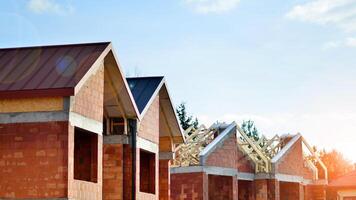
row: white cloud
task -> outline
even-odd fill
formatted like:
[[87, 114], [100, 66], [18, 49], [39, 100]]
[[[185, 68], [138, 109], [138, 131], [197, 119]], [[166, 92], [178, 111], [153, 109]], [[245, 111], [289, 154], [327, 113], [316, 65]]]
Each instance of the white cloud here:
[[356, 31], [356, 0], [312, 0], [306, 3], [294, 6], [286, 15], [289, 19], [299, 20], [301, 21], [319, 24], [326, 25], [333, 25], [340, 28], [345, 31]]
[[70, 5], [68, 4], [64, 6], [58, 3], [54, 0], [30, 0], [27, 5], [28, 9], [32, 12], [38, 14], [48, 13], [61, 14], [68, 14], [73, 12], [74, 8]]
[[236, 8], [240, 1], [241, 0], [184, 0], [185, 3], [193, 8], [193, 10], [199, 13], [205, 14], [212, 13], [221, 13], [228, 12]]
[[343, 40], [337, 41], [330, 41], [323, 44], [322, 48], [323, 50], [327, 50], [336, 48], [343, 47], [355, 48], [356, 46], [356, 38], [352, 37], [349, 37]]

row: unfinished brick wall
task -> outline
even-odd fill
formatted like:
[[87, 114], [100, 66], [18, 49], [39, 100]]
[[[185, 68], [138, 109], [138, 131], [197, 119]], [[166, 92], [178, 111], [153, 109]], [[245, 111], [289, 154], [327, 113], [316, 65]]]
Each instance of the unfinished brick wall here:
[[155, 98], [145, 114], [139, 125], [138, 136], [144, 138], [153, 142], [157, 144], [159, 144], [159, 96], [155, 97]]
[[300, 138], [289, 150], [281, 160], [277, 163], [275, 167], [276, 173], [279, 173], [292, 175], [303, 176], [304, 174], [304, 162], [302, 148], [302, 139]]
[[122, 200], [123, 198], [123, 144], [104, 144], [103, 149], [103, 199], [108, 200]]
[[239, 180], [238, 183], [238, 199], [241, 200], [254, 200], [255, 198], [255, 185], [253, 181]]
[[75, 95], [74, 100], [73, 111], [86, 117], [101, 122], [103, 121], [103, 112], [104, 90], [104, 66], [102, 65], [95, 73], [91, 75], [81, 88], [79, 92]]
[[237, 164], [237, 143], [236, 136], [235, 134], [231, 134], [224, 142], [223, 140], [223, 144], [214, 150], [208, 157], [205, 164], [207, 166], [214, 166], [230, 168], [236, 168]]
[[97, 149], [97, 182], [91, 182], [74, 179], [74, 127], [69, 124], [68, 133], [68, 155], [67, 153], [68, 159], [68, 198], [71, 198], [79, 200], [102, 200], [102, 158], [103, 152], [102, 154], [103, 144], [103, 137], [99, 135], [97, 140], [98, 144]]
[[132, 167], [132, 151], [130, 145], [128, 145], [124, 144], [123, 147], [123, 199], [127, 200], [131, 200], [132, 192], [132, 172], [133, 174]]
[[248, 159], [248, 156], [243, 154], [243, 152], [239, 149], [237, 149], [237, 168], [239, 172], [254, 173], [255, 171], [254, 165], [252, 161]]
[[302, 191], [303, 190], [299, 183], [281, 182], [280, 183], [280, 199], [284, 200], [299, 200], [300, 198], [304, 198]]
[[7, 124], [0, 124], [0, 177], [7, 177], [5, 178], [0, 178], [0, 198], [61, 198], [67, 196], [67, 182], [68, 128], [68, 122], [48, 122], [44, 123], [29, 123]]
[[[304, 188], [304, 192], [305, 200], [326, 200], [324, 199], [331, 200], [335, 200], [336, 198], [336, 194], [332, 190], [330, 191], [328, 190], [327, 192], [325, 185], [306, 185]], [[335, 196], [333, 195], [335, 194]]]
[[227, 176], [208, 175], [209, 195], [209, 199], [220, 200], [233, 200], [234, 198], [234, 194], [233, 190], [236, 189], [233, 185], [233, 177]]
[[159, 200], [170, 200], [170, 186], [171, 188], [170, 181], [170, 160], [160, 160], [159, 163]]
[[182, 173], [178, 174], [171, 174], [171, 200], [208, 200], [208, 187], [207, 182], [208, 176], [204, 173]]

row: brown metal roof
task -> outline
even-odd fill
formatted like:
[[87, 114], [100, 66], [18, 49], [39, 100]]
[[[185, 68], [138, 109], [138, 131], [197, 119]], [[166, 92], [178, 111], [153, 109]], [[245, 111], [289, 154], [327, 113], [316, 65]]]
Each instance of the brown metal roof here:
[[44, 46], [16, 48], [8, 48], [0, 49], [0, 98], [10, 98], [34, 96], [66, 96], [73, 95], [75, 86], [82, 78], [110, 43], [104, 42], [102, 43], [74, 44], [66, 45]]

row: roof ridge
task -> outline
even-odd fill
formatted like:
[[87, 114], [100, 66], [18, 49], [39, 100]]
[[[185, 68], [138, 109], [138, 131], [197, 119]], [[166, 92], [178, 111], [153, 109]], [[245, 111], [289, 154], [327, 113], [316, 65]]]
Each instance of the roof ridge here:
[[104, 41], [106, 42], [91, 42], [79, 43], [75, 43], [57, 44], [51, 44], [41, 45], [27, 46], [9, 47], [1, 48], [0, 46], [0, 50], [13, 50], [20, 49], [43, 48], [61, 47], [76, 46], [88, 46], [104, 44], [109, 44], [112, 42], [108, 41]]

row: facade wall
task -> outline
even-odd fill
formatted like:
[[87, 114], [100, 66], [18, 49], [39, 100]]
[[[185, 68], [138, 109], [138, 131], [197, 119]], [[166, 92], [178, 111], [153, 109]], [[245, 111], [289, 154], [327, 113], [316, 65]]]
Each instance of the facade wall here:
[[238, 180], [238, 199], [241, 200], [254, 200], [255, 198], [255, 186], [253, 181]]
[[123, 200], [123, 144], [104, 144], [103, 147], [103, 199], [108, 200]]
[[303, 192], [303, 190], [300, 184], [299, 183], [281, 182], [280, 183], [280, 199], [296, 200], [303, 199], [304, 197], [302, 190]]
[[46, 122], [44, 123], [28, 123], [6, 124], [0, 124], [0, 178], [0, 198], [59, 198], [67, 196], [67, 174], [68, 170], [67, 166], [68, 144], [68, 122]]
[[208, 176], [204, 173], [181, 173], [177, 174], [171, 174], [171, 200], [208, 200]]
[[149, 108], [148, 109], [140, 123], [138, 131], [138, 136], [153, 142], [154, 143], [159, 144], [159, 96], [157, 96], [153, 101]]
[[243, 154], [243, 152], [239, 149], [237, 149], [237, 168], [239, 172], [254, 173], [255, 171], [254, 165], [252, 161], [248, 159], [248, 156]]
[[171, 185], [170, 180], [170, 160], [160, 160], [159, 163], [159, 200], [170, 200], [170, 189]]
[[69, 124], [69, 129], [68, 133], [69, 137], [68, 148], [68, 198], [80, 200], [98, 200], [102, 199], [102, 163], [103, 157], [102, 159], [103, 152], [102, 154], [103, 144], [103, 137], [98, 134], [98, 148], [97, 156], [98, 160], [97, 167], [97, 182], [92, 182], [77, 180], [74, 177], [74, 127]]
[[[326, 186], [324, 185], [306, 185], [304, 188], [304, 194], [305, 200], [326, 200], [324, 199], [330, 200], [334, 200], [337, 198], [333, 194], [326, 191]], [[336, 198], [333, 198], [334, 197]]]
[[[82, 86], [78, 92], [74, 97], [71, 107], [71, 111], [79, 114], [85, 117], [103, 123], [103, 116], [104, 108], [103, 110], [104, 88], [104, 65], [102, 65], [90, 76]], [[74, 179], [74, 127], [69, 124], [69, 131], [68, 172], [68, 197], [75, 199], [84, 199], [88, 200], [93, 199], [102, 199], [102, 178], [103, 136], [98, 135], [98, 142], [97, 147], [98, 151], [97, 160], [97, 182], [91, 182], [78, 180]]]
[[208, 175], [208, 181], [209, 189], [208, 187], [209, 195], [209, 199], [220, 200], [232, 200], [237, 199], [237, 193], [236, 180], [233, 180], [234, 178], [230, 176], [222, 176], [212, 175]]
[[276, 173], [280, 173], [285, 174], [303, 176], [304, 174], [304, 162], [302, 148], [302, 140], [301, 137], [281, 159], [275, 166]]
[[102, 65], [95, 73], [91, 75], [81, 88], [79, 92], [74, 96], [74, 101], [72, 107], [72, 111], [79, 114], [91, 119], [101, 122], [103, 121], [104, 86], [104, 66]]
[[59, 111], [63, 110], [63, 106], [64, 102], [62, 97], [42, 97], [40, 98], [34, 98], [12, 99], [0, 99], [0, 113], [7, 113], [26, 112], [55, 111]]
[[235, 134], [231, 134], [224, 142], [223, 140], [223, 144], [217, 148], [210, 154], [206, 160], [206, 163], [203, 165], [209, 166], [213, 166], [231, 168], [236, 168], [237, 164], [237, 154], [238, 156], [237, 149], [237, 143], [236, 136]]

